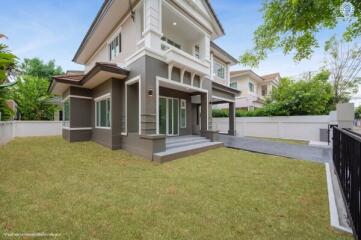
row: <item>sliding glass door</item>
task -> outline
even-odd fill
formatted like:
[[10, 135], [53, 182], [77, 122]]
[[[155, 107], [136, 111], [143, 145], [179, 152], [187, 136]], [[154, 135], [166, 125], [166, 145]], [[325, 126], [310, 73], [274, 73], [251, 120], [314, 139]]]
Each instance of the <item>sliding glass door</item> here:
[[160, 134], [164, 134], [168, 136], [174, 136], [179, 134], [179, 99], [166, 97], [160, 97], [159, 102], [159, 132]]

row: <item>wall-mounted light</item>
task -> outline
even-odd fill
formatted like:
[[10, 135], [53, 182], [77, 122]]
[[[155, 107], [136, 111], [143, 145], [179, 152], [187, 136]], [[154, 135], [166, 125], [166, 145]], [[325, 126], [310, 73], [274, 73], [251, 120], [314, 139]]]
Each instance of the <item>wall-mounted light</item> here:
[[173, 26], [176, 26], [177, 24], [177, 22], [173, 22]]
[[153, 96], [153, 90], [152, 89], [148, 89], [148, 96]]

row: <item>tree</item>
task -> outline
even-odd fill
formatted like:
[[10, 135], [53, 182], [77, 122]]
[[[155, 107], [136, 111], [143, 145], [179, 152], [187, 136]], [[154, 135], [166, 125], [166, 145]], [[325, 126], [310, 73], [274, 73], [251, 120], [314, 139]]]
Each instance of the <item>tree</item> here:
[[328, 114], [332, 107], [332, 87], [328, 80], [329, 76], [329, 72], [325, 71], [322, 71], [309, 79], [296, 81], [286, 78], [281, 79], [279, 87], [272, 92], [271, 98], [261, 111], [262, 111], [264, 115], [313, 115]]
[[337, 103], [348, 102], [350, 99], [352, 94], [358, 93], [358, 87], [361, 81], [359, 74], [361, 71], [361, 47], [340, 41], [333, 37], [325, 43], [325, 50], [327, 54], [326, 66], [329, 70], [331, 74], [331, 80], [333, 87], [334, 96], [333, 103], [336, 106]]
[[[6, 120], [10, 118], [13, 113], [11, 109], [7, 106], [6, 100], [7, 98], [8, 88], [11, 84], [8, 83], [10, 78], [15, 74], [16, 67], [17, 57], [9, 51], [7, 46], [4, 44], [0, 43], [0, 116], [0, 120]], [[6, 37], [5, 35], [1, 34], [0, 35], [0, 39]]]
[[32, 76], [40, 78], [44, 78], [48, 79], [49, 82], [54, 75], [59, 75], [63, 74], [63, 71], [61, 67], [55, 65], [55, 60], [52, 60], [47, 63], [45, 63], [41, 60], [39, 58], [35, 58], [29, 59], [25, 58], [21, 66], [22, 75], [28, 76]]
[[[266, 0], [262, 8], [264, 23], [258, 27], [254, 34], [254, 48], [245, 52], [240, 58], [240, 62], [246, 65], [254, 67], [267, 57], [268, 52], [280, 47], [283, 51], [285, 55], [294, 51], [294, 60], [298, 61], [310, 58], [314, 48], [319, 47], [319, 43], [314, 35], [322, 29], [334, 29], [339, 21], [343, 21], [338, 17], [342, 16], [340, 9], [341, 5], [344, 1], [338, 0]], [[357, 0], [349, 0], [354, 8], [354, 20], [348, 21], [348, 26], [344, 33], [345, 40], [350, 41], [361, 35], [361, 1]]]
[[54, 111], [58, 108], [50, 101], [53, 97], [48, 91], [49, 83], [48, 79], [31, 76], [23, 76], [18, 78], [18, 82], [15, 87], [12, 88], [12, 96], [15, 102], [17, 103], [19, 112], [22, 120], [53, 120]]
[[359, 106], [355, 109], [355, 119], [361, 119], [361, 105]]

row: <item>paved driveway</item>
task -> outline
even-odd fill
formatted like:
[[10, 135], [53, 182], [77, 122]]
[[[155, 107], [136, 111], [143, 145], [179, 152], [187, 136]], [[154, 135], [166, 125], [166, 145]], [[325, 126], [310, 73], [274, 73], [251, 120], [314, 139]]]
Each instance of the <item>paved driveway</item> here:
[[250, 151], [255, 152], [267, 154], [287, 157], [297, 159], [306, 160], [323, 163], [328, 162], [331, 156], [331, 149], [298, 144], [290, 144], [286, 143], [276, 142], [269, 140], [258, 139], [247, 137], [237, 137], [219, 134], [219, 140], [221, 141], [228, 147]]

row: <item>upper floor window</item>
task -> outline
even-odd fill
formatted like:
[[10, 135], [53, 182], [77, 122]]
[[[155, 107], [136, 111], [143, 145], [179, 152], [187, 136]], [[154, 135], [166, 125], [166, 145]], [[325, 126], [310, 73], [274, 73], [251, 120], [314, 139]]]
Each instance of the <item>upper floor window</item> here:
[[198, 44], [194, 46], [194, 55], [196, 58], [200, 59], [200, 47]]
[[109, 45], [110, 60], [114, 60], [117, 55], [122, 51], [122, 38], [121, 33], [116, 37], [115, 37]]
[[265, 84], [264, 87], [263, 85], [261, 89], [262, 91], [262, 96], [266, 96], [267, 94], [267, 87]]
[[250, 92], [254, 92], [254, 84], [251, 82], [249, 82], [249, 90]]
[[214, 67], [213, 71], [215, 75], [222, 79], [225, 79], [225, 66], [216, 61], [214, 61], [214, 65], [213, 69]]
[[237, 89], [237, 82], [231, 82], [230, 85], [231, 88]]
[[170, 45], [175, 47], [179, 49], [181, 49], [181, 45], [165, 37], [162, 37], [161, 40], [166, 42]]

